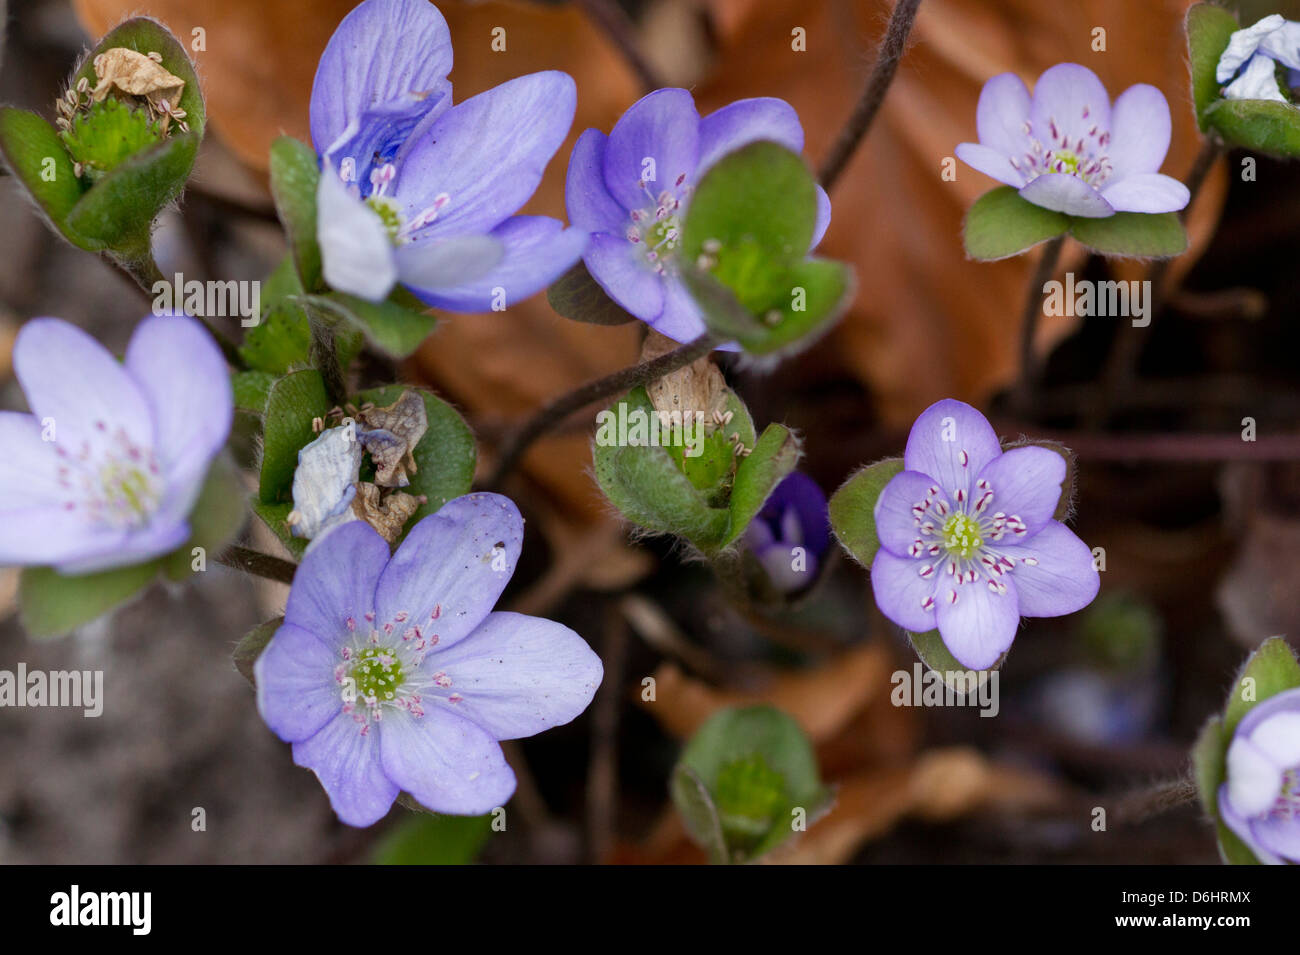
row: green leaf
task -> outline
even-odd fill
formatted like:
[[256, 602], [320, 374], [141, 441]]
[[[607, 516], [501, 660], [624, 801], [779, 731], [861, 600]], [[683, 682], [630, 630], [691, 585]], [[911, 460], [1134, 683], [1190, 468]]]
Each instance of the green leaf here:
[[65, 223], [66, 217], [82, 195], [82, 187], [74, 171], [73, 162], [52, 126], [37, 114], [12, 108], [0, 108], [0, 154], [12, 175], [23, 184], [53, 228], [79, 247], [92, 251], [102, 248], [101, 244], [69, 232]]
[[547, 297], [552, 309], [565, 318], [593, 324], [608, 325], [624, 324], [636, 320], [612, 299], [591, 276], [584, 263], [580, 261], [548, 287]]
[[1216, 77], [1217, 64], [1228, 44], [1231, 34], [1240, 28], [1232, 13], [1216, 4], [1199, 2], [1188, 9], [1185, 21], [1193, 104], [1198, 126], [1204, 131], [1206, 127], [1204, 116], [1206, 109], [1220, 96], [1220, 86]]
[[[305, 301], [345, 320], [362, 332], [379, 351], [393, 358], [405, 358], [412, 354], [432, 332], [438, 319], [427, 311], [427, 307], [400, 288], [387, 301], [375, 303], [341, 292], [306, 297]], [[401, 304], [393, 299], [398, 296], [405, 296], [415, 304]]]
[[[694, 838], [706, 847], [717, 838], [706, 810], [710, 802], [725, 838], [727, 861], [746, 861], [757, 858], [789, 838], [794, 832], [793, 824], [799, 809], [808, 825], [830, 805], [831, 793], [821, 782], [814, 752], [806, 735], [790, 716], [772, 706], [763, 705], [720, 710], [705, 723], [685, 747], [674, 772], [673, 798]], [[699, 784], [696, 788], [682, 770], [688, 770]]]
[[25, 568], [20, 574], [19, 595], [22, 625], [31, 636], [43, 638], [63, 635], [126, 603], [145, 589], [157, 575], [161, 563], [157, 560], [146, 563], [117, 568], [89, 574], [66, 576], [49, 567]]
[[240, 640], [232, 654], [232, 661], [237, 671], [255, 688], [254, 664], [284, 622], [284, 617], [280, 616], [254, 627]]
[[[417, 389], [424, 401], [429, 428], [413, 450], [417, 470], [409, 475], [410, 485], [402, 490], [413, 495], [425, 495], [428, 499], [407, 522], [408, 529], [426, 516], [435, 512], [451, 499], [465, 495], [471, 491], [476, 465], [476, 445], [471, 431], [461, 416], [447, 403], [425, 389]], [[391, 405], [412, 386], [391, 385], [361, 392], [352, 399], [359, 404], [371, 402], [380, 407]]]
[[244, 485], [236, 468], [228, 456], [223, 454], [214, 461], [189, 517], [191, 532], [189, 540], [181, 547], [163, 559], [163, 570], [170, 579], [183, 580], [193, 573], [194, 548], [203, 548], [206, 563], [218, 557], [236, 537], [244, 525], [246, 517]]
[[1188, 236], [1177, 213], [1151, 214], [1120, 212], [1111, 216], [1100, 218], [1072, 217], [1071, 222], [1071, 234], [1081, 243], [1099, 253], [1110, 256], [1145, 258], [1169, 258], [1185, 252], [1188, 246]]
[[975, 259], [989, 261], [1017, 255], [1042, 242], [1064, 234], [1070, 228], [1070, 219], [1064, 214], [1043, 208], [1027, 201], [1012, 186], [1000, 186], [984, 194], [970, 207], [964, 224], [963, 237], [967, 255]]
[[1229, 144], [1262, 153], [1283, 158], [1300, 158], [1300, 106], [1268, 100], [1230, 100], [1224, 99], [1211, 104], [1204, 114], [1207, 125], [1218, 131]]
[[[944, 644], [938, 629], [923, 633], [917, 634], [905, 631], [907, 638], [918, 656], [927, 668], [941, 675], [946, 685], [963, 692], [973, 692], [985, 683], [992, 672], [1000, 668], [1006, 654], [987, 669], [975, 671], [959, 662]], [[974, 685], [969, 684], [968, 677], [972, 673], [976, 674]]]
[[469, 816], [457, 816], [437, 814], [421, 814], [405, 820], [383, 838], [374, 851], [373, 862], [382, 865], [464, 865], [473, 863], [492, 832], [493, 815]]
[[832, 495], [828, 504], [832, 530], [842, 546], [856, 560], [869, 570], [879, 546], [874, 516], [875, 505], [886, 484], [905, 468], [902, 458], [890, 458], [859, 469]]
[[276, 536], [297, 560], [301, 561], [308, 543], [307, 539], [293, 536], [286, 519], [293, 508], [292, 502], [263, 503], [255, 494], [249, 502], [249, 506], [254, 513]]
[[317, 190], [320, 174], [316, 153], [310, 147], [291, 137], [282, 136], [272, 144], [270, 162], [271, 188], [278, 216], [286, 232], [293, 259], [303, 290], [313, 292], [324, 287], [321, 254], [317, 238]]
[[781, 424], [771, 424], [766, 428], [749, 455], [740, 460], [729, 502], [730, 522], [723, 546], [730, 544], [742, 535], [781, 480], [794, 470], [801, 454], [800, 443], [796, 435]]
[[276, 381], [270, 390], [266, 406], [263, 455], [260, 473], [259, 498], [263, 503], [274, 503], [289, 494], [299, 451], [317, 437], [312, 420], [325, 417], [331, 406], [321, 374], [313, 368], [292, 373]]
[[243, 411], [259, 416], [263, 415], [270, 389], [276, 378], [275, 374], [265, 371], [252, 370], [232, 373], [231, 379], [235, 410]]
[[1300, 686], [1300, 663], [1283, 637], [1272, 637], [1261, 643], [1246, 662], [1239, 674], [1229, 698], [1224, 721], [1225, 733], [1230, 739], [1241, 720], [1252, 708], [1275, 694]]
[[707, 788], [701, 779], [689, 766], [679, 763], [675, 768], [670, 779], [670, 795], [682, 818], [691, 837], [708, 852], [711, 864], [727, 864], [731, 859], [717, 809]]
[[1212, 717], [1204, 726], [1192, 750], [1193, 772], [1202, 806], [1215, 824], [1218, 847], [1223, 861], [1228, 864], [1254, 865], [1261, 864], [1246, 844], [1222, 822], [1218, 807], [1218, 790], [1226, 778], [1226, 752], [1230, 741], [1220, 718]]

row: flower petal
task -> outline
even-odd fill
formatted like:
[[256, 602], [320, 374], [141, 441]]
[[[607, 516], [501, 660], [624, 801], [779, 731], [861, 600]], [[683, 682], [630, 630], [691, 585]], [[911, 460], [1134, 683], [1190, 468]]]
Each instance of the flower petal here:
[[[650, 323], [664, 311], [666, 282], [645, 261], [641, 249], [619, 236], [598, 233], [592, 236], [583, 257], [591, 276], [614, 301], [631, 314]], [[699, 327], [703, 328], [703, 322], [699, 319]]]
[[935, 575], [924, 579], [918, 574], [926, 562], [896, 556], [882, 547], [873, 560], [870, 575], [874, 598], [882, 613], [901, 628], [918, 633], [934, 629], [936, 622], [935, 611], [923, 609], [922, 603], [935, 594]]
[[422, 293], [420, 289], [412, 289], [431, 306], [459, 312], [484, 312], [497, 308], [496, 289], [503, 290], [502, 301], [506, 307], [529, 297], [547, 286], [578, 261], [588, 242], [588, 232], [577, 228], [566, 228], [560, 220], [539, 216], [516, 216], [508, 219], [489, 234], [498, 243], [502, 253], [499, 263], [477, 279]]
[[464, 699], [451, 705], [457, 715], [476, 724], [498, 740], [522, 738], [571, 721], [588, 707], [604, 674], [600, 659], [576, 632], [550, 620], [507, 612], [493, 612], [467, 637], [448, 650], [436, 652], [425, 659], [424, 670], [444, 671], [454, 691]]
[[680, 343], [689, 343], [706, 332], [707, 328], [700, 307], [679, 279], [664, 280], [661, 284], [663, 292], [663, 308], [659, 315], [646, 322], [657, 332]]
[[472, 234], [444, 237], [431, 236], [400, 246], [394, 253], [398, 278], [414, 292], [423, 295], [432, 295], [441, 290], [453, 290], [463, 283], [477, 282], [501, 264], [505, 251], [502, 241], [492, 235]]
[[963, 584], [953, 584], [951, 578], [945, 576], [936, 593], [936, 619], [943, 643], [957, 660], [965, 666], [979, 670], [991, 668], [1010, 647], [1015, 637], [1021, 616], [1015, 582], [1004, 577], [1000, 581], [1006, 590], [994, 592], [983, 578]]
[[106, 555], [116, 555], [128, 537], [124, 530], [90, 524], [83, 510], [67, 510], [61, 504], [0, 510], [0, 566], [40, 566], [101, 559]]
[[286, 622], [276, 632], [254, 664], [258, 711], [267, 725], [285, 742], [303, 741], [317, 732], [342, 709], [342, 691], [333, 676], [335, 666], [340, 660], [328, 645], [313, 633]]
[[1300, 69], [1300, 21], [1284, 21], [1274, 30], [1263, 36], [1258, 50], [1292, 70]]
[[1037, 177], [1019, 190], [1019, 195], [1028, 201], [1041, 207], [1075, 216], [1093, 218], [1109, 217], [1116, 211], [1098, 191], [1079, 178], [1065, 173], [1048, 173]]
[[1250, 734], [1250, 741], [1277, 766], [1287, 768], [1300, 765], [1300, 712], [1291, 712], [1283, 711], [1275, 713], [1258, 725]]
[[1031, 136], [1042, 143], [1049, 152], [1068, 141], [1071, 145], [1080, 139], [1087, 140], [1094, 126], [1102, 133], [1110, 128], [1111, 120], [1110, 98], [1104, 85], [1092, 70], [1078, 64], [1062, 63], [1049, 68], [1039, 77], [1033, 92], [1029, 115], [1032, 126]]
[[824, 188], [817, 184], [816, 188], [817, 210], [812, 239], [810, 245], [810, 252], [820, 244], [831, 222], [832, 210], [830, 199]]
[[656, 195], [683, 174], [692, 182], [698, 161], [700, 120], [690, 93], [684, 89], [668, 88], [652, 92], [630, 107], [617, 122], [610, 134], [607, 146], [604, 173], [606, 187], [615, 200], [628, 210], [643, 208], [650, 200], [641, 184], [646, 168], [646, 160], [653, 160], [655, 179], [647, 188]]
[[1216, 68], [1216, 80], [1221, 84], [1226, 83], [1236, 72], [1241, 65], [1253, 57], [1266, 37], [1281, 28], [1287, 22], [1281, 14], [1272, 14], [1261, 19], [1249, 27], [1235, 31], [1231, 34], [1227, 47], [1221, 55]]
[[1229, 746], [1226, 759], [1228, 788], [1231, 802], [1235, 809], [1247, 816], [1256, 816], [1268, 811], [1275, 803], [1282, 790], [1284, 768], [1280, 766], [1250, 740], [1238, 735]]
[[79, 454], [84, 444], [93, 452], [107, 448], [121, 428], [132, 443], [143, 449], [153, 448], [154, 424], [148, 402], [127, 370], [97, 340], [75, 326], [58, 318], [35, 318], [22, 325], [13, 348], [13, 367], [33, 413], [38, 420], [52, 419], [56, 443], [70, 454]]
[[975, 478], [987, 464], [1002, 453], [998, 437], [982, 414], [970, 405], [954, 399], [944, 399], [930, 406], [916, 420], [910, 432], [904, 455], [905, 470], [918, 471], [933, 478], [950, 500], [955, 499], [959, 488], [968, 496]]
[[[70, 543], [75, 539], [79, 541], [69, 552], [51, 563], [62, 574], [81, 575], [117, 567], [141, 564], [175, 550], [190, 538], [190, 526], [186, 521], [170, 517], [160, 512], [144, 527], [120, 533], [103, 526], [83, 527], [79, 534], [72, 531], [66, 540]], [[51, 533], [58, 533], [52, 526]]]
[[[912, 509], [914, 505], [920, 504], [930, 497], [930, 488], [937, 486], [934, 478], [920, 471], [904, 470], [892, 478], [886, 485], [877, 500], [874, 513], [877, 534], [882, 547], [901, 557], [910, 556], [907, 551], [920, 536], [918, 520]], [[941, 490], [934, 497], [949, 504], [946, 494]]]
[[1300, 819], [1293, 815], [1270, 815], [1250, 821], [1251, 830], [1257, 842], [1262, 848], [1287, 860], [1300, 861]]
[[1237, 78], [1223, 89], [1224, 98], [1232, 100], [1270, 100], [1285, 103], [1289, 101], [1282, 91], [1277, 78], [1275, 61], [1266, 55], [1260, 53], [1253, 56], [1246, 67]]
[[381, 574], [389, 560], [388, 544], [374, 529], [364, 522], [356, 521], [335, 528], [322, 537], [306, 555], [296, 571], [286, 606], [285, 622], [305, 629], [333, 648], [351, 641], [353, 633], [347, 622], [352, 617], [354, 628], [367, 626], [363, 615], [377, 610], [376, 590]]
[[1002, 547], [1001, 551], [1016, 564], [1012, 574], [1018, 591], [1020, 614], [1027, 617], [1054, 617], [1076, 612], [1091, 603], [1099, 590], [1100, 576], [1094, 565], [1092, 551], [1071, 531], [1058, 521], [1050, 521], [1023, 543]]
[[[405, 138], [424, 115], [450, 102], [450, 84], [445, 80], [454, 65], [450, 32], [440, 11], [426, 0], [365, 0], [340, 22], [321, 56], [313, 84], [310, 107], [311, 130], [315, 149], [323, 156], [336, 150], [357, 160], [359, 166], [366, 166], [373, 149]], [[365, 135], [371, 131], [384, 133], [381, 142]], [[367, 139], [366, 144], [351, 141], [354, 137]]]
[[1218, 804], [1219, 814], [1226, 826], [1244, 842], [1263, 864], [1275, 865], [1282, 864], [1282, 860], [1264, 847], [1257, 838], [1253, 829], [1252, 820], [1248, 820], [1232, 806], [1228, 783], [1222, 783], [1218, 791]]
[[138, 325], [126, 350], [125, 365], [150, 408], [155, 426], [153, 448], [168, 485], [169, 496], [174, 495], [169, 510], [179, 518], [188, 514], [199, 492], [212, 461], [229, 436], [233, 414], [233, 400], [227, 364], [211, 336], [197, 320], [180, 314], [148, 317]]
[[725, 155], [753, 142], [762, 141], [774, 142], [796, 153], [801, 153], [804, 145], [804, 134], [798, 114], [790, 104], [778, 98], [758, 97], [734, 101], [701, 119], [698, 128], [698, 157], [695, 168], [700, 175]]
[[[56, 442], [42, 440], [43, 427], [35, 416], [13, 411], [0, 411], [0, 446], [5, 450], [0, 456], [0, 512], [40, 505], [60, 506], [65, 497], [58, 489], [58, 460], [55, 452]], [[4, 536], [5, 525], [0, 521], [0, 539]]]
[[397, 267], [390, 238], [381, 218], [359, 199], [349, 194], [347, 187], [328, 164], [322, 170], [317, 192], [318, 212], [317, 238], [321, 249], [323, 275], [332, 288], [373, 301], [383, 301], [397, 282]]
[[1238, 725], [1237, 735], [1249, 736], [1264, 722], [1280, 712], [1300, 712], [1300, 687], [1281, 692], [1267, 698], [1247, 711]]
[[403, 205], [407, 221], [428, 209], [444, 192], [448, 199], [424, 235], [458, 235], [490, 231], [516, 212], [535, 192], [546, 167], [568, 133], [577, 106], [574, 80], [563, 72], [545, 71], [521, 76], [465, 100], [444, 113], [410, 149], [401, 166], [395, 192]]
[[956, 157], [976, 170], [1000, 182], [1018, 188], [1025, 184], [1024, 176], [1012, 166], [1007, 155], [985, 145], [973, 143], [959, 143], [955, 150]]
[[373, 725], [366, 734], [350, 715], [339, 713], [308, 739], [292, 743], [294, 764], [313, 770], [326, 791], [332, 808], [340, 820], [349, 825], [360, 827], [369, 826], [387, 814], [401, 789], [385, 773], [381, 764], [379, 739], [388, 728], [386, 724], [378, 731]]
[[[1030, 119], [1031, 97], [1024, 83], [1015, 73], [1003, 73], [988, 80], [982, 89], [977, 106], [976, 122], [980, 144], [1007, 158], [1021, 155], [1029, 149], [1029, 138], [1023, 125]], [[1023, 180], [1009, 184], [1019, 185]]]
[[586, 129], [578, 139], [571, 154], [566, 176], [565, 197], [568, 218], [574, 226], [592, 232], [608, 232], [616, 235], [622, 233], [629, 224], [628, 212], [610, 195], [604, 184], [604, 168], [608, 137], [598, 129]]
[[1130, 87], [1119, 96], [1113, 105], [1110, 131], [1112, 139], [1107, 151], [1113, 168], [1111, 181], [1119, 181], [1133, 175], [1157, 172], [1166, 157], [1171, 139], [1171, 119], [1168, 103], [1163, 93], [1155, 87], [1147, 84], [1137, 84]]
[[398, 711], [385, 718], [380, 735], [383, 768], [387, 776], [430, 811], [458, 815], [477, 815], [487, 813], [505, 804], [513, 793], [516, 785], [514, 773], [506, 762], [500, 746], [486, 731], [473, 723], [441, 708], [432, 707], [420, 718]]
[[[986, 514], [1001, 511], [1017, 516], [1026, 523], [1029, 536], [1035, 534], [1051, 519], [1059, 501], [1067, 469], [1065, 459], [1054, 451], [1042, 447], [1027, 446], [1010, 449], [986, 465], [979, 474], [979, 479], [987, 482], [994, 495], [985, 509]], [[971, 493], [977, 502], [984, 492], [977, 489]]]
[[1147, 173], [1130, 176], [1107, 187], [1102, 193], [1102, 197], [1116, 212], [1159, 213], [1173, 212], [1183, 209], [1190, 200], [1190, 192], [1184, 184], [1173, 178], [1159, 173]]
[[403, 612], [414, 622], [437, 621], [426, 625], [435, 632], [437, 645], [444, 650], [467, 636], [487, 617], [513, 573], [522, 547], [523, 521], [513, 501], [499, 494], [476, 493], [456, 498], [414, 526], [381, 575], [375, 596], [380, 618], [388, 620]]

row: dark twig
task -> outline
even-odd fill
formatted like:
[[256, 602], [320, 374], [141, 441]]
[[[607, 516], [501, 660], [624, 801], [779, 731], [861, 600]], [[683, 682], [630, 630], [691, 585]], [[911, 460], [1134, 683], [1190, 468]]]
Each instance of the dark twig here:
[[488, 489], [498, 488], [505, 476], [509, 474], [532, 443], [572, 414], [597, 401], [655, 380], [688, 365], [710, 353], [719, 342], [707, 334], [692, 342], [656, 358], [621, 370], [591, 382], [553, 400], [536, 412], [502, 448], [496, 466], [485, 483]]
[[240, 546], [232, 546], [215, 558], [217, 562], [237, 570], [267, 579], [287, 584], [292, 584], [297, 565], [289, 561]]
[[605, 630], [602, 650], [604, 677], [592, 708], [592, 743], [587, 782], [587, 839], [589, 860], [596, 865], [607, 859], [613, 847], [617, 829], [616, 813], [618, 798], [617, 741], [620, 712], [623, 701], [623, 679], [629, 640], [627, 625], [616, 603], [611, 600], [605, 606]]
[[1035, 341], [1042, 312], [1044, 287], [1055, 273], [1064, 242], [1063, 235], [1050, 240], [1045, 246], [1035, 271], [1029, 282], [1022, 311], [1020, 327], [1020, 374], [1014, 396], [1013, 405], [1022, 414], [1026, 412], [1039, 379], [1040, 369], [1035, 350]]
[[1122, 796], [1116, 804], [1111, 818], [1120, 825], [1129, 825], [1139, 823], [1161, 813], [1197, 802], [1198, 796], [1197, 786], [1189, 778], [1177, 778]]
[[617, 48], [637, 75], [643, 88], [648, 92], [661, 88], [664, 84], [654, 68], [639, 50], [635, 24], [615, 0], [576, 0], [576, 4], [606, 35]]
[[829, 191], [841, 175], [858, 146], [865, 137], [883, 101], [903, 55], [921, 0], [897, 0], [884, 36], [879, 45], [874, 66], [857, 104], [820, 169], [819, 180], [823, 188]]

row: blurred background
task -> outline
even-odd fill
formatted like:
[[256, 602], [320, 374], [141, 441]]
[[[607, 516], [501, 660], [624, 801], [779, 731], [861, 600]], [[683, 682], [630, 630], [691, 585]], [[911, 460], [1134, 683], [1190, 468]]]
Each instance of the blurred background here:
[[[838, 787], [833, 811], [775, 856], [789, 862], [1215, 862], [1213, 834], [1195, 806], [1094, 832], [1091, 808], [1186, 769], [1188, 748], [1248, 650], [1270, 635], [1300, 632], [1300, 328], [1300, 173], [1261, 156], [1249, 181], [1235, 153], [1213, 167], [1188, 218], [1194, 245], [1159, 277], [1165, 310], [1144, 330], [1112, 318], [1045, 318], [1037, 344], [1046, 374], [1028, 406], [1007, 398], [1018, 372], [1019, 317], [1035, 255], [989, 264], [966, 260], [959, 235], [963, 210], [993, 183], [961, 165], [954, 182], [940, 175], [957, 142], [975, 139], [975, 103], [984, 80], [1010, 70], [1028, 81], [1063, 59], [1092, 67], [1114, 96], [1137, 81], [1156, 84], [1170, 99], [1175, 135], [1163, 172], [1185, 179], [1200, 148], [1188, 90], [1182, 1], [924, 0], [907, 55], [871, 133], [832, 192], [833, 220], [822, 250], [856, 266], [859, 298], [833, 335], [766, 375], [722, 364], [759, 425], [782, 420], [805, 435], [805, 469], [829, 494], [859, 465], [901, 452], [910, 420], [933, 400], [951, 395], [979, 405], [1002, 434], [1056, 437], [1080, 455], [1076, 532], [1106, 555], [1100, 599], [1079, 616], [1027, 622], [1001, 674], [1001, 715], [983, 720], [973, 708], [899, 708], [890, 704], [890, 675], [916, 658], [874, 607], [865, 571], [841, 557], [800, 606], [767, 613], [732, 606], [705, 568], [661, 541], [631, 542], [590, 479], [591, 412], [535, 446], [506, 488], [529, 519], [524, 556], [505, 605], [566, 622], [603, 656], [606, 680], [590, 710], [572, 724], [510, 748], [521, 781], [502, 834], [414, 816], [399, 808], [370, 831], [337, 824], [315, 779], [265, 727], [228, 655], [243, 632], [280, 611], [285, 590], [217, 567], [174, 592], [158, 585], [136, 604], [64, 640], [36, 643], [15, 618], [16, 572], [0, 571], [0, 668], [104, 669], [107, 702], [99, 719], [59, 709], [0, 711], [0, 862], [342, 862], [476, 858], [484, 862], [703, 862], [668, 803], [666, 782], [683, 740], [722, 705], [769, 701], [795, 716], [815, 743], [824, 778]], [[578, 81], [575, 129], [527, 210], [561, 216], [568, 148], [585, 127], [609, 129], [626, 107], [655, 85], [688, 86], [703, 113], [745, 96], [782, 96], [801, 113], [813, 166], [826, 155], [865, 82], [891, 5], [883, 0], [643, 0], [552, 3], [442, 1], [455, 47], [457, 100], [534, 69], [565, 69]], [[285, 251], [266, 188], [267, 148], [283, 132], [306, 139], [308, 98], [317, 57], [352, 0], [13, 0], [7, 12], [0, 100], [47, 115], [86, 45], [130, 13], [155, 15], [194, 50], [211, 120], [198, 167], [181, 207], [165, 215], [154, 245], [164, 275], [262, 279]], [[457, 404], [479, 436], [482, 472], [505, 431], [546, 400], [637, 359], [641, 326], [596, 327], [564, 321], [538, 296], [498, 314], [447, 316], [403, 373]], [[0, 200], [0, 406], [22, 407], [9, 360], [14, 333], [27, 317], [56, 314], [85, 327], [119, 353], [149, 301], [105, 264], [54, 239], [11, 181], [1, 181]], [[1068, 245], [1062, 265], [1082, 277], [1145, 278], [1145, 265], [1112, 265]], [[1300, 20], [1296, 2], [1238, 2], [1243, 24], [1275, 11]], [[272, 551], [274, 539], [250, 526], [255, 545]], [[506, 51], [491, 50], [495, 27], [506, 28]], [[195, 807], [206, 810], [206, 832], [190, 828]], [[1258, 441], [1241, 440], [1246, 417], [1256, 421]], [[642, 700], [642, 680], [652, 675], [657, 698]], [[791, 49], [795, 28], [805, 30], [806, 51]]]

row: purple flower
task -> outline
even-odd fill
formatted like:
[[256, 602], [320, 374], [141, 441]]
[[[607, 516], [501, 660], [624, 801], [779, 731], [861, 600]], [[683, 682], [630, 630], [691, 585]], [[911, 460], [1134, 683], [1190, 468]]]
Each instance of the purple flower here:
[[1277, 66], [1287, 67], [1288, 85], [1295, 86], [1300, 78], [1300, 23], [1289, 21], [1278, 13], [1263, 18], [1250, 27], [1234, 32], [1216, 67], [1216, 81], [1227, 85], [1222, 92], [1226, 99], [1264, 99], [1288, 103], [1292, 100], [1283, 93], [1277, 77]]
[[[803, 149], [803, 131], [794, 108], [778, 98], [757, 98], [737, 101], [701, 119], [688, 90], [662, 89], [649, 94], [628, 109], [608, 136], [595, 129], [586, 129], [573, 149], [566, 180], [566, 206], [573, 225], [593, 233], [583, 259], [594, 280], [625, 310], [677, 342], [688, 342], [706, 331], [701, 312], [678, 277], [678, 265], [675, 258], [691, 192], [707, 170], [723, 156], [757, 140], [773, 141], [797, 153]], [[818, 216], [811, 247], [818, 245], [830, 219], [830, 202], [818, 186]]]
[[1267, 697], [1250, 709], [1238, 724], [1226, 756], [1227, 778], [1218, 791], [1218, 808], [1224, 823], [1266, 864], [1300, 863], [1300, 687]]
[[870, 573], [875, 599], [883, 613], [902, 628], [916, 633], [937, 629], [955, 659], [974, 670], [995, 665], [1012, 643], [1021, 617], [1049, 617], [1072, 613], [1091, 603], [1101, 583], [1089, 548], [1054, 517], [1067, 467], [1061, 454], [1033, 445], [1003, 451], [991, 426], [977, 410], [960, 401], [945, 399], [925, 410], [912, 426], [904, 456], [905, 469], [887, 484], [876, 503], [875, 518], [880, 545]]
[[255, 664], [258, 709], [269, 727], [292, 746], [295, 762], [316, 772], [339, 819], [353, 826], [368, 826], [386, 814], [399, 791], [406, 791], [431, 811], [465, 815], [483, 814], [507, 802], [516, 782], [497, 741], [529, 736], [572, 720], [587, 707], [603, 675], [600, 660], [576, 633], [552, 621], [492, 609], [514, 570], [522, 545], [523, 523], [516, 506], [506, 497], [480, 492], [455, 499], [416, 525], [394, 555], [378, 532], [363, 522], [350, 522], [328, 532], [306, 556], [296, 572], [283, 623]]
[[745, 541], [760, 563], [775, 587], [785, 594], [795, 594], [805, 589], [815, 581], [829, 543], [829, 521], [827, 500], [819, 485], [807, 475], [796, 471], [786, 476], [776, 487], [746, 531]]
[[32, 413], [0, 412], [0, 497], [0, 564], [51, 565], [63, 573], [78, 574], [145, 562], [179, 548], [190, 537], [188, 518], [212, 461], [227, 439], [234, 409], [226, 362], [206, 331], [192, 318], [168, 315], [146, 318], [137, 326], [122, 363], [89, 335], [59, 318], [36, 318], [23, 325], [14, 347], [14, 368]]
[[1038, 80], [1032, 98], [1022, 81], [1011, 72], [995, 76], [984, 85], [977, 107], [977, 126], [980, 142], [958, 144], [955, 155], [977, 170], [1018, 190], [1023, 199], [1045, 208], [1080, 217], [1106, 217], [1118, 212], [1163, 213], [1183, 209], [1191, 197], [1184, 184], [1158, 172], [1169, 148], [1171, 129], [1170, 111], [1163, 93], [1148, 84], [1132, 85], [1111, 104], [1106, 89], [1090, 69], [1067, 62], [1047, 69]]
[[442, 14], [426, 0], [367, 0], [346, 16], [329, 41], [317, 69], [311, 100], [311, 137], [324, 165], [318, 191], [318, 233], [325, 279], [335, 288], [376, 302], [385, 298], [399, 281], [428, 304], [455, 311], [483, 311], [521, 300], [543, 288], [576, 262], [586, 244], [586, 234], [549, 217], [512, 215], [534, 194], [547, 164], [568, 133], [576, 106], [576, 88], [569, 75], [551, 70], [519, 77], [453, 106], [448, 75], [453, 64], [450, 36]]

